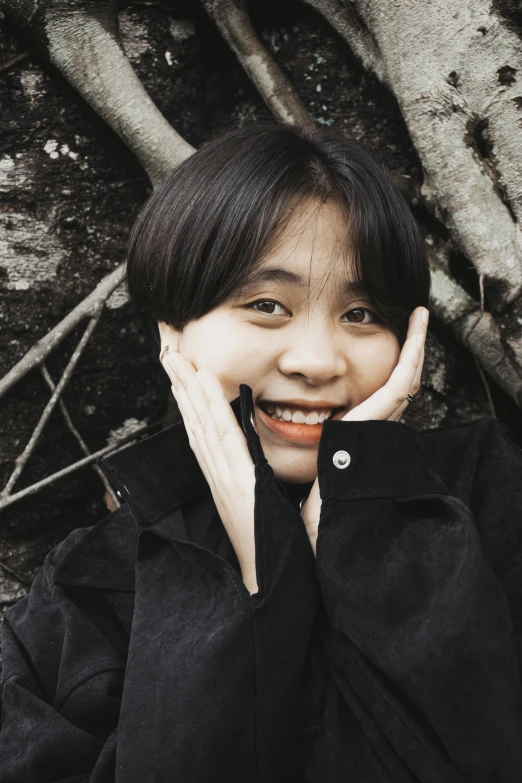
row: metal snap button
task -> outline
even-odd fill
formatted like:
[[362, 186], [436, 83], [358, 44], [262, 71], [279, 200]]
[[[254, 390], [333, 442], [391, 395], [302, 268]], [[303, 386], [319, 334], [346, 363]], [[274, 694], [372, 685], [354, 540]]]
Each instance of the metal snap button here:
[[351, 458], [348, 452], [343, 450], [339, 450], [334, 454], [333, 458], [333, 462], [336, 467], [340, 469], [347, 468], [351, 461]]

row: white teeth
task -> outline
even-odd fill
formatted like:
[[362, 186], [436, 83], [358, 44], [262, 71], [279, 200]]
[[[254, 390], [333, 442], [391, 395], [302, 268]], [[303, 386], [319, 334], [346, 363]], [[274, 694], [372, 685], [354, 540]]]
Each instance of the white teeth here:
[[309, 425], [314, 425], [322, 422], [332, 416], [333, 410], [320, 412], [314, 411], [306, 413], [299, 410], [290, 411], [289, 409], [284, 409], [277, 405], [271, 404], [266, 404], [266, 410], [271, 418], [277, 421], [284, 421], [299, 424], [305, 423]]

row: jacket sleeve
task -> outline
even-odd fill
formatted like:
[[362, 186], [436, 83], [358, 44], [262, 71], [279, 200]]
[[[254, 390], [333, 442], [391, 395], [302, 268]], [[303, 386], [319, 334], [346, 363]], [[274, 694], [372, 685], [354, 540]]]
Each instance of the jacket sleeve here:
[[[121, 663], [108, 648], [103, 647], [100, 635], [78, 616], [78, 610], [52, 581], [55, 565], [53, 557], [74, 539], [76, 531], [66, 541], [51, 551], [26, 596], [6, 611], [3, 624], [2, 726], [0, 732], [0, 780], [4, 783], [81, 783], [114, 783], [116, 736], [123, 672]], [[91, 655], [96, 647], [97, 652], [95, 669]]]
[[[318, 460], [322, 506], [317, 545], [316, 569], [331, 629], [325, 632], [325, 651], [335, 685], [390, 774], [399, 762], [421, 783], [458, 781], [514, 783], [522, 779], [522, 741], [520, 676], [522, 641], [522, 452], [504, 438], [496, 420], [487, 419], [474, 426], [473, 459], [457, 465], [458, 455], [449, 452], [446, 457], [456, 474], [466, 471], [470, 489], [469, 504], [450, 492], [432, 466], [415, 431], [403, 423], [385, 421], [325, 422]], [[335, 457], [339, 451], [349, 452], [350, 460]]]

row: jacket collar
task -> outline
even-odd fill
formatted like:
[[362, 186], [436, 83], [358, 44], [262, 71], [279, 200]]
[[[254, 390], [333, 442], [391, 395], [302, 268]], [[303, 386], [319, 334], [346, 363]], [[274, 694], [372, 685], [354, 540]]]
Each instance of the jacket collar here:
[[[186, 501], [209, 492], [209, 487], [191, 448], [183, 421], [96, 461], [124, 504], [116, 512], [109, 514], [98, 524], [81, 534], [56, 567], [52, 580], [57, 584], [80, 587], [92, 587], [109, 590], [134, 591], [136, 549], [140, 530], [154, 528], [160, 534], [178, 539], [188, 539], [183, 517], [180, 508]], [[254, 410], [251, 387], [241, 384], [239, 395], [230, 405], [245, 434], [250, 454], [254, 462], [264, 457], [260, 441], [251, 421]]]
[[[157, 433], [97, 461], [122, 501], [127, 501], [140, 527], [150, 527], [188, 500], [208, 491], [208, 485], [190, 445], [185, 427], [182, 421], [164, 429]], [[254, 412], [252, 390], [248, 385], [240, 384], [240, 395], [230, 404], [237, 419], [245, 434], [250, 454], [254, 462], [264, 456], [259, 438], [250, 419]]]

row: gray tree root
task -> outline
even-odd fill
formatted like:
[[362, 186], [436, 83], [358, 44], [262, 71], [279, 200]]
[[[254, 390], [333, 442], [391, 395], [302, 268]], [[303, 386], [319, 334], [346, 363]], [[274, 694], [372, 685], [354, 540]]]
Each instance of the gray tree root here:
[[58, 0], [4, 0], [3, 7], [7, 15], [28, 32], [51, 61], [90, 105], [122, 139], [138, 159], [154, 185], [159, 184], [173, 168], [195, 150], [180, 136], [163, 116], [148, 95], [120, 46], [117, 28], [111, 4], [103, 1], [91, 3], [69, 0], [66, 6]]
[[312, 124], [312, 119], [288, 80], [257, 36], [246, 11], [244, 0], [202, 0], [203, 5], [213, 20], [227, 43], [236, 55], [240, 63], [272, 112], [279, 120], [292, 124]]
[[522, 408], [522, 376], [520, 362], [513, 356], [513, 352], [506, 349], [501, 336], [500, 329], [492, 314], [481, 310], [480, 305], [457, 284], [447, 271], [445, 260], [435, 253], [429, 253], [432, 284], [432, 307], [438, 319], [449, 328], [455, 338], [479, 360], [480, 364], [489, 375], [518, 405]]
[[[425, 172], [423, 195], [439, 218], [444, 221], [461, 249], [488, 283], [495, 310], [501, 310], [522, 292], [522, 233], [514, 218], [519, 219], [522, 200], [522, 134], [515, 73], [522, 73], [522, 43], [492, 10], [490, 0], [463, 0], [457, 6], [444, 0], [391, 2], [387, 0], [358, 0], [341, 11], [338, 0], [305, 0], [332, 23], [361, 59], [396, 96]], [[357, 27], [354, 33], [354, 9], [358, 12]]]

